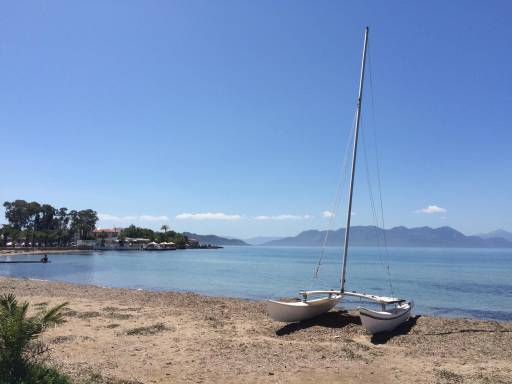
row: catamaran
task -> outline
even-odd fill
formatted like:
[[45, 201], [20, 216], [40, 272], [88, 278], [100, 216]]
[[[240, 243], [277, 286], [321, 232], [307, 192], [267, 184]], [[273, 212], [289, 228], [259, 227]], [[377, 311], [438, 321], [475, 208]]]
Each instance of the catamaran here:
[[345, 289], [347, 261], [348, 257], [353, 195], [356, 166], [357, 152], [364, 83], [369, 30], [367, 26], [365, 32], [356, 111], [350, 181], [342, 263], [340, 282], [340, 290], [317, 290], [301, 291], [302, 300], [294, 302], [271, 300], [267, 300], [267, 309], [272, 319], [285, 323], [304, 321], [321, 315], [331, 310], [345, 297], [354, 297], [362, 300], [380, 304], [380, 311], [362, 307], [358, 308], [359, 314], [363, 327], [371, 334], [386, 331], [391, 331], [409, 319], [413, 304], [404, 299], [369, 294], [354, 291], [350, 292]]

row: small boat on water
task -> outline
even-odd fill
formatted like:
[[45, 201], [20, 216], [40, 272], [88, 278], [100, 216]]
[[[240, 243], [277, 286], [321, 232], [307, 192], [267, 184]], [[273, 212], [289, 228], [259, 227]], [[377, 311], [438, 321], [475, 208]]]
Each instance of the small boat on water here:
[[363, 327], [371, 334], [387, 331], [391, 331], [409, 319], [413, 307], [413, 303], [400, 298], [380, 296], [358, 292], [349, 292], [345, 290], [346, 273], [348, 256], [353, 194], [357, 155], [357, 151], [362, 103], [369, 30], [367, 26], [365, 33], [356, 111], [352, 160], [345, 234], [340, 283], [340, 290], [313, 290], [300, 292], [301, 300], [294, 301], [272, 300], [267, 300], [267, 309], [272, 319], [277, 321], [289, 323], [307, 320], [323, 314], [331, 310], [345, 297], [354, 297], [369, 302], [381, 305], [381, 311], [362, 307], [358, 308], [359, 313]]

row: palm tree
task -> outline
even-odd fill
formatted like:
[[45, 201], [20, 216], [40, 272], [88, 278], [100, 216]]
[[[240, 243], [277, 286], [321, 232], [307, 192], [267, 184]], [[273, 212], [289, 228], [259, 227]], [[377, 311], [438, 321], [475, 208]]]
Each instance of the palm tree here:
[[19, 305], [14, 294], [3, 294], [0, 298], [0, 377], [4, 377], [16, 379], [22, 378], [27, 374], [30, 364], [39, 356], [49, 349], [42, 343], [36, 339], [48, 328], [65, 322], [62, 311], [67, 303], [60, 304], [49, 309], [40, 311], [31, 317], [27, 316], [29, 303], [24, 302]]
[[161, 226], [161, 230], [164, 231], [165, 234], [169, 229], [169, 226], [164, 224], [164, 225]]

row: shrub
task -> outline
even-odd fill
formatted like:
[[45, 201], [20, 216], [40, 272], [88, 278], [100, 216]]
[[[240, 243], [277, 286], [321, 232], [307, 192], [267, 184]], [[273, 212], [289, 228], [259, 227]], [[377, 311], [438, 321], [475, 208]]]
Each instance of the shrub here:
[[66, 377], [55, 370], [46, 366], [40, 362], [40, 357], [48, 351], [48, 347], [38, 339], [46, 329], [64, 322], [62, 310], [68, 303], [64, 303], [46, 310], [42, 310], [32, 316], [28, 316], [29, 303], [25, 302], [19, 305], [14, 294], [5, 294], [0, 297], [0, 382], [27, 384], [38, 383], [59, 384], [68, 382]]
[[13, 377], [5, 379], [4, 380], [0, 379], [0, 384], [70, 384], [70, 381], [68, 377], [60, 372], [55, 368], [46, 366], [40, 363], [29, 363], [26, 368], [26, 374], [24, 378], [15, 378]]

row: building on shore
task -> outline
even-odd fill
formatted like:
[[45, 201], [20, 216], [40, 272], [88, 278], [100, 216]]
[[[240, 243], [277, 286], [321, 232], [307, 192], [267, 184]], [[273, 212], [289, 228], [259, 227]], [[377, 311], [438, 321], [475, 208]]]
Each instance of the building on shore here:
[[143, 249], [147, 244], [151, 242], [151, 240], [146, 238], [125, 238], [123, 243], [119, 245], [128, 249]]
[[95, 239], [95, 247], [104, 248], [115, 248], [119, 246], [119, 238], [123, 229], [119, 227], [112, 228], [103, 228], [105, 229], [98, 228], [93, 231], [93, 235]]
[[92, 234], [93, 239], [89, 240], [81, 240], [79, 246], [102, 250], [175, 250], [177, 247], [174, 242], [163, 242], [157, 243], [150, 239], [146, 238], [132, 238], [120, 236], [124, 228], [115, 227], [113, 228], [98, 228], [93, 231]]

